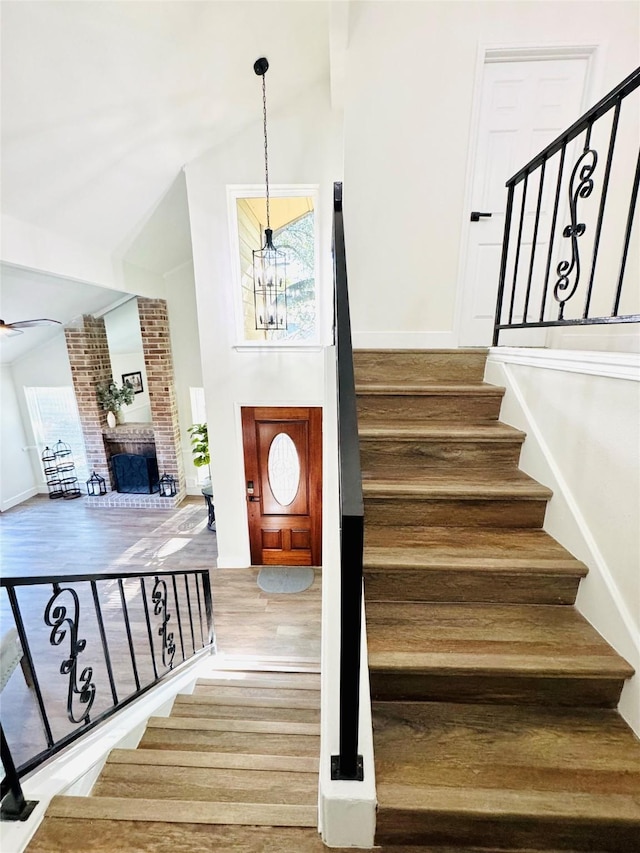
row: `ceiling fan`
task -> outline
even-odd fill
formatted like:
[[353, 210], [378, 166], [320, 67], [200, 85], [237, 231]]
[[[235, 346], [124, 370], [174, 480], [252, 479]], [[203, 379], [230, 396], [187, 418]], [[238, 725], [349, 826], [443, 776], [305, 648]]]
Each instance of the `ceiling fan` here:
[[18, 335], [23, 333], [23, 329], [32, 327], [54, 325], [61, 325], [60, 321], [48, 319], [38, 319], [19, 321], [12, 323], [5, 323], [5, 321], [0, 319], [0, 336], [5, 337]]

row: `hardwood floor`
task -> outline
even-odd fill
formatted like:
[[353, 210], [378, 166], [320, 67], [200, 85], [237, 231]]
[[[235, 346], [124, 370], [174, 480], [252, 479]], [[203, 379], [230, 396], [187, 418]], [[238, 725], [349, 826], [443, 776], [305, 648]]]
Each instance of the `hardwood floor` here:
[[[0, 553], [3, 577], [107, 573], [134, 574], [141, 571], [179, 571], [202, 569], [210, 571], [219, 666], [242, 669], [255, 656], [267, 659], [274, 668], [290, 665], [318, 670], [320, 657], [320, 569], [310, 590], [296, 595], [270, 595], [261, 591], [256, 584], [258, 569], [217, 569], [216, 533], [206, 529], [207, 513], [203, 499], [187, 498], [176, 510], [129, 510], [88, 508], [84, 499], [66, 502], [38, 496], [0, 515]], [[43, 613], [53, 590], [49, 587], [19, 589], [18, 598], [32, 645], [34, 661], [55, 738], [61, 737], [73, 729], [66, 716], [68, 677], [60, 675], [60, 664], [68, 654], [68, 638], [56, 648], [50, 644], [51, 628], [44, 624]], [[34, 695], [17, 668], [0, 697], [3, 726], [18, 765], [47, 745]], [[117, 581], [100, 581], [97, 585], [113, 667], [117, 696], [127, 696], [135, 686]], [[78, 637], [88, 642], [78, 661], [80, 667], [92, 666], [97, 692], [92, 712], [96, 714], [113, 703], [91, 595], [87, 585], [73, 585], [79, 596], [81, 617]], [[153, 679], [153, 670], [138, 578], [124, 581], [140, 679]], [[181, 659], [182, 642], [188, 656], [192, 649], [185, 599], [179, 590], [183, 632], [180, 640], [173, 610], [177, 660]], [[0, 596], [0, 629], [4, 634], [14, 623], [5, 589]], [[203, 645], [197, 619], [198, 595], [192, 582], [190, 599], [196, 619], [195, 645]]]

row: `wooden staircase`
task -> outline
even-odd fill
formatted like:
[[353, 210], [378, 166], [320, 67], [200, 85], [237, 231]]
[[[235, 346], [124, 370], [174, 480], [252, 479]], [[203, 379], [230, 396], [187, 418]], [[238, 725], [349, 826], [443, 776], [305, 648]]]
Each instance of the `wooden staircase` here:
[[634, 671], [572, 607], [585, 567], [541, 529], [550, 491], [517, 469], [523, 433], [497, 421], [503, 390], [483, 383], [486, 350], [426, 351], [356, 351], [354, 352], [365, 505], [365, 590], [371, 685], [374, 702], [374, 744], [379, 808], [376, 841], [387, 850], [523, 850], [640, 851], [640, 744], [615, 710], [623, 683]]
[[151, 717], [137, 749], [113, 749], [89, 797], [55, 796], [28, 849], [29, 853], [55, 853], [76, 849], [89, 853], [196, 853], [207, 851], [264, 851], [268, 853], [316, 853], [324, 849], [317, 830], [320, 683], [318, 673], [256, 671], [224, 673], [198, 681], [193, 694], [177, 696], [169, 717]]

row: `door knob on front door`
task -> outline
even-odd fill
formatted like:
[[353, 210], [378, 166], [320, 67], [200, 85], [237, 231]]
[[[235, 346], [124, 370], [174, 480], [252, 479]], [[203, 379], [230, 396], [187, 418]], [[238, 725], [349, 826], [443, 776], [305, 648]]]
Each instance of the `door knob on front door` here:
[[475, 222], [479, 221], [481, 217], [489, 218], [492, 216], [492, 212], [487, 212], [471, 211], [470, 221]]

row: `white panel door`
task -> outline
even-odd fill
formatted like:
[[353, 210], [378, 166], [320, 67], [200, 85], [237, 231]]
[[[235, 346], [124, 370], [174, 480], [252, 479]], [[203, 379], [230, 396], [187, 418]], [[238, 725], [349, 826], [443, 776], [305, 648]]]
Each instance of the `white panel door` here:
[[[480, 99], [477, 145], [471, 173], [471, 205], [468, 213], [468, 249], [461, 285], [460, 346], [486, 346], [491, 344], [501, 256], [507, 194], [505, 182], [581, 115], [588, 59], [583, 58], [488, 62], [484, 65]], [[537, 177], [532, 177], [527, 192], [524, 234], [531, 235], [530, 221], [535, 215], [538, 187]], [[538, 245], [544, 245], [549, 230], [546, 206], [541, 211]], [[530, 236], [523, 240], [520, 263], [524, 269], [529, 263], [531, 244]], [[471, 222], [471, 211], [492, 214]], [[528, 338], [520, 341], [524, 346], [537, 344], [527, 331]], [[544, 334], [533, 332], [543, 343]], [[513, 214], [520, 216], [518, 207]]]

